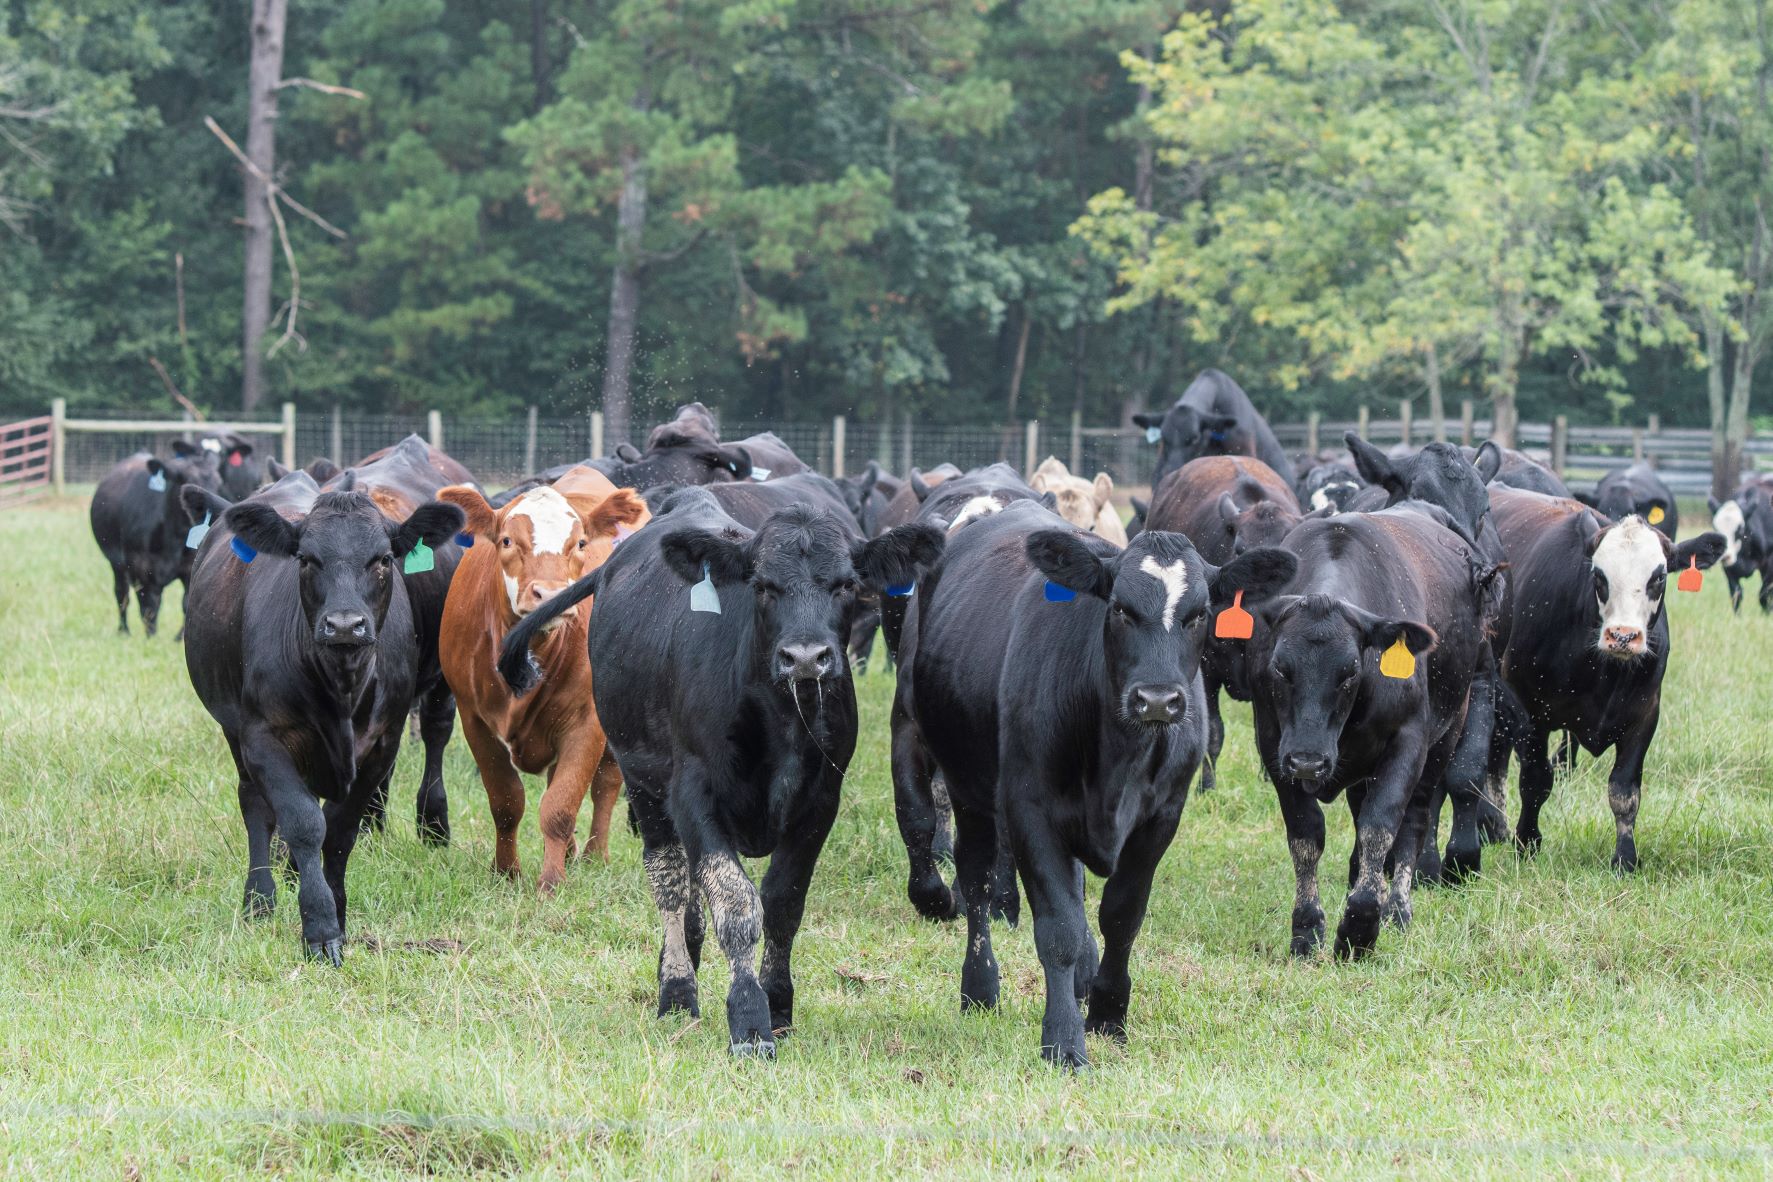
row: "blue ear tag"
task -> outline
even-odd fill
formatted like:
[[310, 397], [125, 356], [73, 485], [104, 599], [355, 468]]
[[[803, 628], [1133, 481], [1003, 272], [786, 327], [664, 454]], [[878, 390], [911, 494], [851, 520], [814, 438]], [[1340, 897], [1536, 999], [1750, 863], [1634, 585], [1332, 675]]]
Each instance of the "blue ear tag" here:
[[239, 537], [230, 538], [230, 546], [234, 554], [244, 563], [251, 563], [257, 556], [257, 551], [238, 538]]
[[1047, 579], [1044, 588], [1045, 599], [1050, 602], [1069, 602], [1076, 599], [1077, 592]]
[[474, 544], [474, 534], [467, 532], [460, 532], [454, 537], [457, 544], [464, 548], [471, 548]]
[[435, 569], [435, 554], [422, 537], [406, 554], [403, 564], [403, 573], [408, 574], [426, 573]]
[[164, 492], [167, 487], [167, 482], [163, 471], [150, 474], [147, 485], [148, 489], [155, 492]]
[[893, 597], [905, 598], [913, 595], [916, 588], [915, 582], [908, 582], [902, 584], [890, 585], [885, 588], [886, 594]]
[[1161, 441], [1162, 435], [1161, 427], [1146, 427], [1145, 436], [1147, 444], [1155, 444]]
[[703, 567], [703, 579], [690, 587], [690, 607], [693, 612], [703, 612], [718, 615], [722, 614], [718, 592], [712, 582], [708, 564], [704, 562]]
[[1209, 432], [1209, 438], [1211, 442], [1221, 444], [1225, 443], [1227, 438], [1226, 433], [1221, 431]]
[[760, 482], [767, 480], [771, 473], [771, 469], [754, 467], [751, 472], [751, 479]]
[[210, 528], [211, 518], [210, 512], [206, 511], [205, 516], [202, 522], [193, 524], [188, 531], [185, 543], [187, 549], [197, 549], [200, 545]]

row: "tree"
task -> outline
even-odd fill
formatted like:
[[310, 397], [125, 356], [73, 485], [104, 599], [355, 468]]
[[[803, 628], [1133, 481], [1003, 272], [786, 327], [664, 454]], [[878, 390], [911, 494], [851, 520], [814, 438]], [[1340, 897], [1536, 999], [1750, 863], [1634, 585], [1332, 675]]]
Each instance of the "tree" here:
[[[271, 314], [273, 204], [269, 180], [276, 172], [275, 149], [278, 88], [281, 82], [288, 0], [252, 0], [246, 150], [249, 166], [244, 173], [243, 368], [241, 403], [243, 411], [250, 414], [259, 406], [263, 391], [263, 339]], [[290, 316], [296, 312], [293, 292]]]

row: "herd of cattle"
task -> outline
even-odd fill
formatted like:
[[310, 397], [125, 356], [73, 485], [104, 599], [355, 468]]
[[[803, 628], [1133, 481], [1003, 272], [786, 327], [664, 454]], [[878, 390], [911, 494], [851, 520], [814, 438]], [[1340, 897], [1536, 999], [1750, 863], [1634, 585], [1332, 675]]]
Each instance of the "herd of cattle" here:
[[[965, 918], [962, 1006], [993, 1006], [999, 987], [990, 923], [1019, 918], [1025, 892], [1047, 987], [1041, 1054], [1070, 1068], [1086, 1065], [1085, 1031], [1125, 1039], [1131, 949], [1197, 769], [1207, 792], [1223, 740], [1219, 693], [1252, 703], [1260, 762], [1277, 793], [1296, 879], [1290, 949], [1307, 956], [1326, 938], [1318, 881], [1326, 805], [1345, 796], [1356, 827], [1336, 954], [1369, 953], [1385, 920], [1408, 924], [1415, 880], [1453, 881], [1479, 870], [1483, 843], [1508, 839], [1502, 785], [1511, 754], [1521, 761], [1516, 843], [1531, 852], [1553, 779], [1552, 732], [1594, 753], [1617, 749], [1607, 789], [1617, 828], [1614, 865], [1632, 869], [1644, 759], [1656, 730], [1669, 642], [1665, 595], [1723, 559], [1735, 604], [1743, 576], [1773, 567], [1773, 485], [1752, 482], [1714, 511], [1715, 530], [1678, 542], [1675, 501], [1648, 468], [1629, 468], [1578, 500], [1546, 467], [1494, 445], [1383, 452], [1350, 434], [1347, 455], [1294, 463], [1235, 381], [1209, 369], [1167, 411], [1137, 417], [1157, 451], [1152, 497], [1123, 528], [1106, 475], [1086, 482], [1050, 459], [1027, 479], [1006, 464], [826, 479], [770, 434], [724, 442], [699, 402], [616, 454], [542, 472], [490, 497], [465, 468], [415, 435], [344, 470], [325, 460], [289, 472], [230, 435], [122, 461], [97, 488], [91, 525], [113, 571], [122, 630], [131, 587], [152, 635], [163, 586], [183, 580], [187, 669], [233, 753], [250, 856], [243, 903], [251, 915], [273, 908], [272, 837], [287, 845], [308, 953], [339, 964], [345, 931], [347, 859], [362, 828], [381, 824], [402, 732], [413, 715], [426, 752], [416, 807], [421, 837], [450, 840], [441, 758], [458, 710], [496, 825], [495, 870], [516, 877], [525, 773], [544, 775], [542, 892], [566, 874], [585, 792], [594, 798], [588, 851], [607, 856], [612, 809], [623, 785], [662, 925], [658, 1010], [700, 1012], [696, 977], [707, 920], [733, 971], [726, 1014], [733, 1053], [769, 1055], [793, 1018], [791, 950], [859, 733], [852, 671], [865, 663], [878, 630], [898, 671], [890, 721], [893, 789], [913, 906], [931, 919]], [[1084, 869], [1104, 877], [1098, 945], [1084, 910]], [[759, 892], [739, 858], [770, 856]], [[1454, 818], [1444, 857], [1435, 836], [1448, 797]]]

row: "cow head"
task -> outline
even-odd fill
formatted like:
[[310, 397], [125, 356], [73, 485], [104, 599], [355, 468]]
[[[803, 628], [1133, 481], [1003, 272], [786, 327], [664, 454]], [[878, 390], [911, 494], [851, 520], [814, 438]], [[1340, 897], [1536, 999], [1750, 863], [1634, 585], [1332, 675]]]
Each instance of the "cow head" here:
[[1333, 513], [1346, 511], [1352, 497], [1367, 484], [1358, 474], [1339, 464], [1314, 465], [1305, 475], [1300, 487], [1303, 500], [1315, 511], [1321, 512], [1327, 510]]
[[718, 441], [718, 429], [712, 414], [700, 400], [678, 406], [674, 419], [669, 422], [655, 426], [649, 434], [647, 444], [649, 449], [660, 446], [663, 440], [673, 437], [698, 436], [710, 442]]
[[667, 425], [654, 430], [655, 440], [643, 454], [628, 446], [618, 450], [617, 459], [596, 461], [593, 465], [618, 485], [643, 490], [664, 484], [701, 485], [747, 479], [751, 476], [752, 462], [748, 450], [738, 445], [724, 445], [699, 433], [685, 433]]
[[1036, 469], [1028, 484], [1037, 493], [1053, 493], [1057, 513], [1073, 525], [1094, 532], [1102, 509], [1110, 503], [1114, 487], [1112, 479], [1105, 473], [1100, 473], [1091, 481], [1075, 476], [1055, 457], [1049, 457]]
[[1255, 547], [1278, 545], [1302, 519], [1301, 514], [1278, 502], [1262, 499], [1240, 508], [1232, 493], [1222, 493], [1217, 505], [1221, 522], [1230, 535], [1232, 553], [1236, 555]]
[[1279, 728], [1274, 774], [1308, 785], [1330, 778], [1338, 764], [1341, 735], [1355, 704], [1366, 668], [1365, 654], [1382, 652], [1400, 641], [1416, 657], [1432, 648], [1437, 639], [1429, 628], [1407, 620], [1383, 617], [1327, 595], [1281, 596], [1271, 600], [1263, 614], [1268, 626], [1259, 632], [1262, 651], [1252, 654], [1251, 669], [1255, 691], [1270, 701]]
[[870, 461], [862, 472], [852, 477], [840, 477], [835, 480], [846, 505], [865, 534], [872, 532], [869, 527], [870, 506], [877, 496], [877, 485], [880, 475], [879, 462]]
[[1070, 530], [1048, 529], [1030, 534], [1024, 546], [1030, 561], [1051, 583], [1106, 602], [1102, 628], [1104, 663], [1118, 718], [1128, 726], [1168, 727], [1184, 719], [1187, 687], [1196, 676], [1213, 609], [1229, 603], [1240, 589], [1246, 604], [1266, 599], [1294, 576], [1298, 560], [1289, 551], [1254, 549], [1221, 568], [1207, 564], [1183, 534], [1145, 530], [1123, 550], [1106, 541]]
[[1714, 496], [1709, 496], [1708, 507], [1712, 515], [1712, 529], [1725, 538], [1725, 549], [1720, 561], [1726, 569], [1736, 566], [1742, 553], [1743, 544], [1746, 536], [1747, 512], [1742, 499], [1732, 498], [1721, 502]]
[[[649, 517], [644, 502], [632, 490], [609, 487], [607, 493], [584, 493], [576, 500], [557, 486], [537, 486], [495, 510], [476, 488], [457, 484], [440, 490], [437, 498], [463, 510], [468, 528], [480, 542], [490, 545], [498, 563], [507, 624], [525, 616], [607, 559], [615, 543], [619, 527], [633, 525]], [[609, 483], [598, 473], [582, 470], [604, 485]]]
[[1351, 431], [1344, 438], [1363, 480], [1385, 489], [1390, 505], [1409, 498], [1435, 505], [1445, 510], [1470, 542], [1477, 539], [1489, 509], [1487, 486], [1501, 468], [1502, 452], [1491, 440], [1479, 447], [1474, 460], [1468, 461], [1458, 447], [1444, 443], [1431, 443], [1412, 456], [1392, 458]]
[[1720, 533], [1707, 532], [1677, 545], [1635, 514], [1597, 530], [1585, 544], [1590, 565], [1593, 591], [1601, 623], [1595, 639], [1596, 650], [1610, 657], [1626, 661], [1652, 653], [1649, 644], [1652, 629], [1663, 608], [1669, 568], [1684, 569], [1693, 561], [1701, 569], [1709, 569], [1725, 553], [1726, 541]]
[[188, 525], [181, 496], [186, 487], [201, 489], [209, 493], [222, 493], [222, 480], [213, 453], [177, 441], [172, 447], [171, 458], [152, 456], [146, 460], [145, 467], [150, 483], [157, 479], [164, 484], [164, 492], [156, 494], [162, 497], [162, 523], [156, 530], [157, 545], [151, 544], [153, 550], [182, 548]]
[[457, 506], [435, 501], [423, 504], [401, 522], [388, 519], [367, 494], [354, 491], [321, 493], [306, 516], [292, 521], [262, 501], [251, 500], [232, 505], [223, 520], [239, 541], [261, 554], [297, 559], [300, 609], [312, 632], [312, 641], [327, 655], [345, 662], [374, 645], [390, 604], [398, 561], [422, 541], [431, 548], [447, 544], [463, 526], [463, 513]]
[[847, 675], [844, 635], [863, 583], [877, 590], [913, 582], [940, 557], [944, 540], [940, 531], [924, 523], [901, 526], [868, 541], [857, 540], [833, 515], [801, 505], [777, 511], [747, 540], [707, 529], [682, 529], [661, 540], [661, 556], [687, 584], [709, 579], [718, 588], [746, 588], [754, 615], [754, 646], [770, 680], [789, 689]]
[[1190, 406], [1177, 404], [1165, 412], [1138, 413], [1132, 416], [1132, 421], [1141, 428], [1159, 430], [1158, 457], [1152, 479], [1152, 487], [1155, 491], [1166, 476], [1192, 460], [1207, 455], [1255, 455], [1254, 440], [1235, 416], [1201, 412]]
[[922, 504], [918, 513], [919, 520], [939, 526], [951, 535], [968, 522], [997, 512], [1016, 500], [1035, 500], [1055, 508], [1056, 498], [1053, 493], [1037, 493], [1007, 464], [997, 463], [967, 472], [964, 476], [949, 478], [922, 494]]

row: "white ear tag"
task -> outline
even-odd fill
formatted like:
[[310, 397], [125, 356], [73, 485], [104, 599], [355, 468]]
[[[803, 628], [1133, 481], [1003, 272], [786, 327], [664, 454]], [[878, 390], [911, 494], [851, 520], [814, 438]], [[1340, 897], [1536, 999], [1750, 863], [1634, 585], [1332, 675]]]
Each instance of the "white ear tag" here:
[[210, 527], [211, 521], [211, 515], [207, 510], [204, 519], [199, 523], [193, 524], [188, 531], [185, 544], [187, 549], [196, 549], [200, 546]]
[[712, 582], [708, 564], [703, 563], [703, 579], [690, 587], [690, 607], [693, 612], [704, 612], [717, 615], [722, 614], [718, 592]]
[[1161, 427], [1147, 427], [1145, 434], [1147, 444], [1155, 444], [1161, 441], [1162, 435]]

